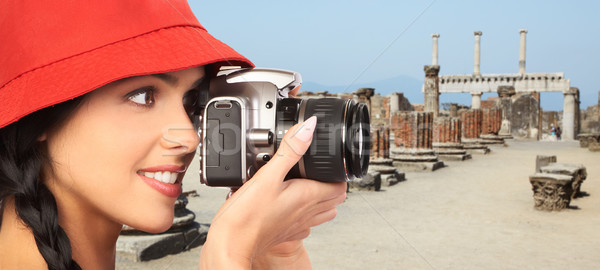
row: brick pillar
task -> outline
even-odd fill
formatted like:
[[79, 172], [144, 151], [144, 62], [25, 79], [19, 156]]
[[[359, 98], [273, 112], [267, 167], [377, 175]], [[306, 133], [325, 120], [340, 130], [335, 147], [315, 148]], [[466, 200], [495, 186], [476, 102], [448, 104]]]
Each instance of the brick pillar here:
[[482, 110], [482, 122], [481, 127], [482, 129], [481, 134], [485, 135], [486, 134], [493, 134], [497, 135], [500, 129], [502, 121], [502, 109], [498, 108], [487, 108]]
[[482, 111], [479, 109], [472, 109], [465, 111], [461, 114], [462, 128], [462, 137], [472, 139], [478, 138], [481, 134], [482, 128]]
[[460, 118], [448, 117], [439, 117], [434, 120], [433, 125], [433, 142], [440, 143], [461, 143], [461, 122]]
[[388, 127], [380, 126], [372, 126], [371, 131], [371, 158], [375, 159], [378, 158], [389, 158], [389, 151], [390, 147], [389, 142], [390, 130]]
[[392, 115], [391, 123], [392, 123], [391, 127], [395, 135], [395, 145], [398, 147], [424, 149], [431, 149], [433, 136], [432, 132], [433, 118], [433, 112], [408, 112], [405, 111], [401, 112], [397, 112]]

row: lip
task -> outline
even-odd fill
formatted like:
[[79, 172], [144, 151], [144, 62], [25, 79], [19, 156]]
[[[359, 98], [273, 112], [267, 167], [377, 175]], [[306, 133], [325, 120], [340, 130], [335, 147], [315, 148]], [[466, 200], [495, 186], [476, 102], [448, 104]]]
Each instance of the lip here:
[[160, 166], [155, 166], [142, 169], [138, 170], [144, 172], [151, 172], [166, 171], [178, 173], [182, 173], [186, 171], [186, 167], [185, 166], [177, 165], [158, 165]]
[[156, 166], [142, 169], [138, 171], [137, 175], [148, 185], [162, 194], [169, 197], [176, 198], [181, 194], [182, 190], [180, 178], [173, 184], [164, 183], [153, 178], [146, 177], [146, 176], [138, 172], [149, 172], [168, 171], [178, 173], [182, 173], [186, 170], [185, 166], [169, 165], [159, 165], [161, 166]]

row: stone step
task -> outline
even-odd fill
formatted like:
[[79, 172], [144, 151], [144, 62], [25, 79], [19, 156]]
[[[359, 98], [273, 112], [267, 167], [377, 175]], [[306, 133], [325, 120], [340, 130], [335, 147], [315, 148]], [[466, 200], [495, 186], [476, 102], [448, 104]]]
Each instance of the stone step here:
[[445, 143], [433, 142], [432, 145], [434, 149], [446, 148], [457, 149], [463, 149], [464, 147], [465, 146], [461, 143]]
[[434, 162], [438, 160], [438, 157], [435, 155], [420, 156], [404, 155], [394, 155], [393, 158], [394, 162], [398, 161], [409, 162]]

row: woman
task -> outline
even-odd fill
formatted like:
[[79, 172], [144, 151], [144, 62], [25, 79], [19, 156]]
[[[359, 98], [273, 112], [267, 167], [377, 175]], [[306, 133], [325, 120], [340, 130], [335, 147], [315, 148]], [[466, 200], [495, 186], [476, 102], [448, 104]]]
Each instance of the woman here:
[[[0, 199], [2, 203], [0, 235], [0, 269], [114, 269], [116, 241], [123, 223], [148, 232], [162, 232], [172, 224], [174, 200], [180, 192], [183, 175], [193, 156], [199, 140], [189, 116], [194, 107], [194, 98], [217, 68], [224, 65], [252, 66], [251, 62], [208, 34], [198, 22], [185, 1], [89, 1], [78, 3], [71, 1], [11, 1], [0, 2], [0, 114]], [[345, 199], [345, 183], [328, 184], [302, 179], [281, 181], [310, 144], [316, 119], [312, 118], [292, 128], [275, 157], [225, 203], [214, 218], [201, 254], [199, 267], [203, 269], [308, 268], [310, 263], [302, 242], [312, 227], [335, 218], [335, 207]]]

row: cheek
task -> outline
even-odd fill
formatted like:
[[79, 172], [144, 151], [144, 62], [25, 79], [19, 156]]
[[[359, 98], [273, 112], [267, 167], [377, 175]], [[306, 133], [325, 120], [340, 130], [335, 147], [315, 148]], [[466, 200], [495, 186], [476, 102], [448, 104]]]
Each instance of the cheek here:
[[[143, 183], [135, 172], [150, 162], [148, 157], [155, 154], [160, 136], [160, 131], [155, 129], [149, 129], [146, 122], [145, 128], [137, 121], [133, 121], [122, 115], [111, 114], [107, 112], [98, 117], [93, 117], [89, 115], [78, 115], [70, 121], [57, 133], [48, 139], [48, 149], [53, 165], [53, 180], [59, 188], [62, 196], [70, 201], [75, 201], [84, 208], [95, 208], [110, 218], [120, 222], [134, 225], [138, 221], [130, 219], [137, 217], [131, 212], [139, 212], [139, 219], [172, 215], [172, 202], [156, 206], [149, 202], [156, 201], [156, 192]], [[154, 212], [145, 213], [147, 209]]]

